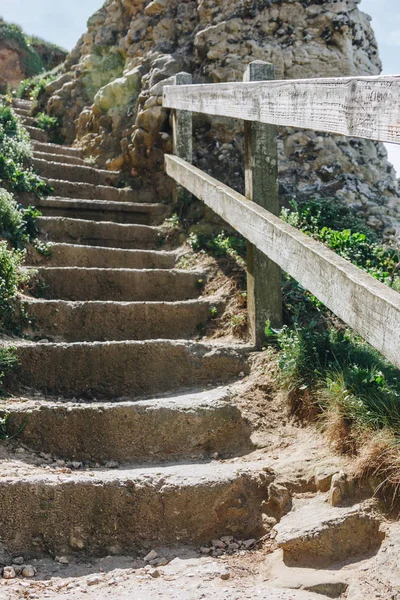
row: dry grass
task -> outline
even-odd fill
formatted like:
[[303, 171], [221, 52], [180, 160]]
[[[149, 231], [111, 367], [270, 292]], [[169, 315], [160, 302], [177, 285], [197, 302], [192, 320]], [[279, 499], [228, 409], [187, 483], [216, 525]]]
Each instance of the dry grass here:
[[360, 481], [371, 480], [375, 488], [375, 493], [383, 497], [385, 501], [390, 502], [392, 508], [399, 507], [400, 475], [400, 445], [399, 441], [390, 430], [385, 429], [377, 433], [369, 432], [364, 432], [364, 443], [358, 448], [358, 455], [353, 465], [353, 477]]

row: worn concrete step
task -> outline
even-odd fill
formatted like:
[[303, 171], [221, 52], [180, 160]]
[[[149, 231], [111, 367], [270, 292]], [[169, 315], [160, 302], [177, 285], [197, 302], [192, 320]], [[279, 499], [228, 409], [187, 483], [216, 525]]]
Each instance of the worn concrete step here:
[[211, 462], [207, 464], [192, 464], [105, 471], [100, 470], [61, 474], [33, 473], [25, 477], [8, 477], [0, 480], [0, 523], [3, 543], [11, 554], [25, 553], [70, 555], [72, 551], [79, 551], [89, 555], [101, 555], [130, 553], [143, 544], [163, 543], [168, 544], [184, 543], [201, 544], [225, 534], [233, 534], [244, 539], [260, 536], [264, 532], [261, 506], [272, 478], [271, 474], [260, 471], [260, 463], [235, 464]]
[[14, 112], [19, 116], [22, 118], [27, 117], [31, 117], [31, 108], [20, 108], [16, 107], [13, 105]]
[[12, 103], [13, 107], [17, 109], [23, 109], [27, 110], [31, 109], [33, 104], [32, 101], [18, 98], [13, 98]]
[[154, 203], [154, 197], [147, 194], [141, 194], [129, 188], [118, 188], [110, 186], [100, 185], [95, 185], [87, 183], [66, 181], [61, 179], [43, 178], [52, 186], [55, 196], [74, 199], [86, 199], [90, 200], [94, 199], [114, 202], [145, 202]]
[[38, 170], [41, 176], [51, 179], [60, 179], [72, 182], [78, 182], [87, 183], [95, 185], [114, 185], [117, 181], [119, 177], [119, 172], [103, 170], [86, 165], [72, 165], [65, 163], [49, 161], [34, 157], [31, 162], [33, 167]]
[[283, 551], [283, 556], [285, 564], [292, 567], [323, 568], [331, 567], [336, 564], [351, 561], [379, 548], [384, 538], [384, 533], [380, 531], [380, 522], [360, 506], [346, 507], [342, 508], [330, 506], [318, 495], [314, 500], [298, 500], [294, 502], [292, 511], [288, 514], [275, 526], [276, 542]]
[[155, 247], [162, 239], [160, 230], [155, 227], [140, 225], [122, 224], [110, 222], [100, 222], [89, 220], [55, 217], [38, 217], [37, 222], [42, 239], [58, 242], [85, 244], [93, 246], [100, 246], [124, 249], [146, 249]]
[[29, 115], [23, 114], [19, 114], [19, 116], [20, 116], [24, 126], [27, 127], [25, 126], [37, 127], [37, 120], [33, 117]]
[[18, 370], [6, 378], [5, 383], [12, 392], [27, 387], [43, 394], [63, 395], [68, 398], [77, 397], [95, 399], [126, 397], [132, 399], [138, 399], [185, 389], [205, 386], [211, 383], [213, 387], [223, 384], [248, 371], [247, 356], [250, 348], [242, 345], [224, 346], [213, 344], [205, 344], [181, 340], [148, 340], [144, 341], [76, 343], [66, 344], [23, 342], [14, 342], [15, 351], [20, 363]]
[[42, 152], [52, 154], [65, 155], [80, 158], [82, 157], [82, 152], [80, 148], [76, 148], [68, 146], [55, 144], [51, 143], [44, 143], [37, 141], [33, 141], [33, 145], [34, 151]]
[[33, 287], [33, 295], [48, 299], [77, 300], [105, 300], [128, 301], [173, 301], [190, 299], [199, 296], [206, 277], [205, 272], [170, 269], [111, 269], [72, 267], [37, 267]]
[[212, 316], [212, 308], [222, 312], [222, 307], [217, 300], [203, 299], [174, 302], [109, 302], [93, 301], [85, 302], [51, 301], [25, 298], [20, 300], [29, 320], [23, 331], [26, 336], [37, 339], [44, 337], [57, 342], [144, 340], [149, 339], [180, 339], [193, 337]]
[[48, 141], [48, 137], [47, 133], [37, 127], [33, 127], [28, 125], [24, 125], [24, 126], [32, 140], [35, 140], [40, 142], [45, 143]]
[[47, 152], [38, 151], [34, 151], [33, 154], [34, 157], [43, 161], [49, 161], [57, 163], [61, 163], [66, 164], [87, 166], [87, 164], [83, 159], [76, 156], [70, 156], [62, 154], [54, 154]]
[[44, 216], [63, 217], [120, 223], [151, 225], [160, 225], [170, 213], [172, 208], [164, 204], [153, 204], [133, 202], [111, 202], [104, 200], [95, 200], [75, 199], [56, 197], [49, 197], [36, 200], [35, 204], [40, 210]]
[[35, 451], [49, 453], [59, 459], [105, 463], [111, 460], [121, 463], [153, 463], [167, 460], [198, 459], [211, 458], [216, 452], [222, 458], [244, 454], [253, 448], [250, 440], [251, 428], [237, 407], [229, 402], [230, 396], [227, 387], [201, 392], [195, 392], [177, 396], [134, 402], [81, 404], [72, 402], [63, 403], [37, 399], [23, 402], [13, 401], [7, 403], [6, 409], [0, 411], [0, 415], [8, 415], [7, 425], [10, 433], [21, 431], [17, 440]]
[[82, 245], [78, 245], [63, 243], [49, 243], [47, 249], [48, 255], [41, 254], [34, 248], [30, 248], [26, 257], [25, 264], [29, 266], [55, 266], [68, 267], [66, 266], [93, 268], [101, 268], [156, 269], [167, 269], [174, 268], [177, 260], [177, 253], [172, 251], [132, 250], [111, 248], [105, 247]]

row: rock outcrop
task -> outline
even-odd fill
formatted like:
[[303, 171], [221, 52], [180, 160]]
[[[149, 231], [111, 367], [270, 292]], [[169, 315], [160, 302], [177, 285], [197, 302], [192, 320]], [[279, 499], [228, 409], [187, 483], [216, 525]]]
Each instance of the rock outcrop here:
[[[63, 134], [68, 142], [77, 141], [87, 155], [95, 156], [99, 166], [114, 170], [123, 168], [132, 175], [138, 188], [147, 187], [161, 197], [169, 196], [170, 185], [163, 172], [163, 154], [171, 149], [171, 133], [168, 112], [161, 107], [162, 87], [179, 71], [191, 71], [195, 82], [241, 81], [246, 64], [257, 59], [274, 62], [278, 78], [366, 75], [380, 74], [381, 64], [369, 17], [358, 9], [358, 0], [185, 0], [107, 0], [102, 8], [88, 20], [88, 29], [67, 59], [65, 73], [49, 86], [40, 104], [51, 114], [63, 119]], [[400, 231], [400, 200], [395, 171], [388, 162], [385, 147], [377, 143], [291, 129], [280, 131], [280, 163], [281, 197], [284, 202], [301, 195], [315, 194], [339, 198], [351, 205], [365, 217], [368, 223], [388, 237]], [[240, 123], [225, 119], [195, 117], [195, 161], [199, 166], [239, 189], [243, 189], [243, 146]]]
[[67, 53], [60, 48], [36, 37], [31, 38], [25, 35], [21, 29], [16, 25], [7, 23], [0, 18], [0, 92], [4, 92], [9, 88], [16, 88], [23, 79], [37, 75], [42, 71], [51, 69], [57, 66], [65, 60]]

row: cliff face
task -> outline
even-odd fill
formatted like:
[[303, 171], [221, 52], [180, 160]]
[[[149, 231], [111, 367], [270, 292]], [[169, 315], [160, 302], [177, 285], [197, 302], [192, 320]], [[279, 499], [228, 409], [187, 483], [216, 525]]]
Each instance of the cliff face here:
[[[50, 113], [63, 118], [63, 133], [70, 142], [76, 139], [88, 154], [96, 156], [99, 165], [111, 168], [126, 168], [137, 180], [137, 186], [152, 186], [161, 197], [169, 194], [169, 184], [163, 173], [163, 153], [171, 150], [169, 115], [160, 105], [163, 82], [181, 70], [191, 72], [195, 82], [241, 81], [247, 63], [257, 59], [274, 62], [278, 78], [296, 78], [379, 74], [381, 66], [369, 17], [358, 10], [358, 0], [185, 0], [107, 0], [102, 8], [89, 19], [88, 29], [67, 60], [67, 73], [50, 85], [42, 102]], [[390, 235], [400, 226], [400, 206], [395, 172], [387, 162], [385, 149], [381, 144], [289, 129], [280, 131], [280, 150], [281, 198], [286, 200], [303, 193], [336, 196], [342, 198], [367, 217], [370, 224]], [[239, 189], [243, 188], [243, 148], [240, 123], [223, 119], [196, 117], [195, 161], [199, 166]]]
[[38, 38], [30, 38], [24, 34], [18, 26], [6, 23], [0, 18], [0, 92], [5, 92], [9, 86], [11, 89], [16, 88], [23, 79], [39, 74], [41, 71], [51, 69], [64, 61], [66, 57], [67, 53], [59, 48]]

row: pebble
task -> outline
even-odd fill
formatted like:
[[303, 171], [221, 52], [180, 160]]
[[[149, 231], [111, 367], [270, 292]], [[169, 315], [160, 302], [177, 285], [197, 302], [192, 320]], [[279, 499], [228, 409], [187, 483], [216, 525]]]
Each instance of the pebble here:
[[56, 562], [58, 562], [60, 564], [68, 565], [69, 563], [69, 561], [67, 557], [66, 556], [62, 556], [60, 557], [56, 557]]
[[30, 578], [35, 576], [36, 572], [36, 569], [30, 565], [26, 565], [28, 566], [23, 567], [22, 572], [22, 576], [26, 578]]
[[116, 461], [110, 461], [105, 464], [106, 469], [107, 468], [110, 469], [114, 469], [119, 467], [119, 463]]
[[245, 548], [247, 549], [252, 546], [256, 543], [256, 540], [254, 539], [248, 539], [242, 543]]
[[204, 555], [206, 555], [210, 554], [211, 550], [211, 548], [205, 547], [201, 547], [200, 549], [200, 553]]
[[151, 550], [144, 558], [144, 561], [149, 562], [153, 560], [159, 556], [155, 550]]
[[228, 544], [232, 542], [233, 542], [234, 538], [232, 535], [228, 535], [230, 536], [223, 536], [220, 538], [222, 542], [226, 543], [224, 544]]
[[88, 586], [92, 586], [100, 584], [103, 581], [101, 577], [97, 576], [90, 577], [92, 578], [87, 579], [87, 584]]
[[4, 567], [3, 572], [3, 578], [6, 579], [13, 579], [16, 577], [16, 573], [14, 569], [15, 568], [8, 566], [10, 567]]
[[81, 468], [82, 466], [82, 462], [74, 461], [72, 463], [72, 467], [77, 470]]
[[212, 545], [214, 548], [221, 549], [225, 549], [225, 543], [221, 540], [217, 539], [213, 539], [215, 540], [212, 540]]
[[22, 565], [24, 563], [24, 559], [21, 555], [20, 557], [17, 557], [13, 559], [13, 564], [16, 565]]
[[230, 577], [230, 573], [229, 571], [225, 571], [220, 574], [220, 578], [223, 580], [228, 580]]
[[149, 573], [152, 578], [156, 578], [160, 577], [160, 572], [156, 569], [154, 569], [149, 572]]

